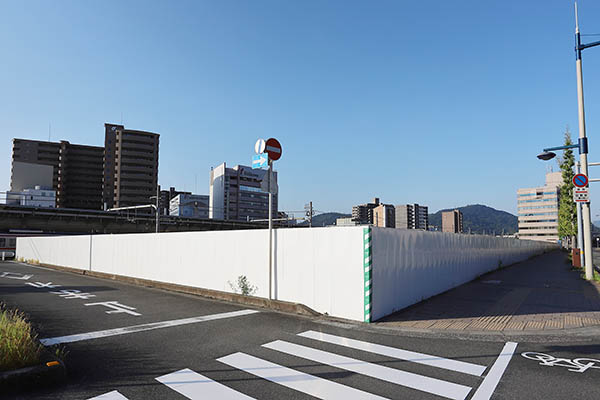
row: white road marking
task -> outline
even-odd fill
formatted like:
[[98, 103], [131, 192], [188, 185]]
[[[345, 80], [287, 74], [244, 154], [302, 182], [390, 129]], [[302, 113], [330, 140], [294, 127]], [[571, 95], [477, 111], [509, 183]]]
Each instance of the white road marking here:
[[481, 376], [487, 367], [474, 364], [421, 353], [414, 352], [372, 343], [347, 338], [314, 331], [307, 331], [297, 335], [304, 337], [339, 345], [390, 357], [426, 365], [450, 370], [477, 376]]
[[203, 322], [208, 321], [235, 317], [257, 313], [259, 311], [249, 309], [230, 312], [203, 316], [174, 320], [144, 324], [127, 327], [92, 332], [42, 339], [40, 340], [43, 345], [48, 346], [61, 343], [67, 343], [100, 338], [119, 335], [145, 331], [183, 325]]
[[32, 274], [28, 275], [12, 272], [3, 272], [1, 273], [0, 274], [0, 278], [4, 278], [20, 280], [27, 280], [34, 276]]
[[61, 297], [67, 299], [90, 299], [88, 298], [96, 297], [96, 295], [88, 293], [83, 293], [79, 290], [74, 289], [70, 290], [66, 290], [55, 291], [49, 292], [53, 294], [57, 294]]
[[129, 306], [121, 304], [116, 301], [108, 301], [106, 302], [100, 302], [83, 304], [86, 306], [90, 306], [101, 305], [112, 309], [112, 311], [106, 311], [107, 314], [118, 313], [126, 313], [135, 316], [141, 316], [142, 314], [132, 311], [137, 309], [136, 308]]
[[424, 376], [363, 361], [283, 341], [279, 340], [262, 345], [268, 348], [317, 362], [390, 382], [396, 384], [456, 400], [464, 400], [471, 390], [469, 387]]
[[118, 392], [118, 391], [115, 390], [92, 398], [87, 399], [89, 400], [128, 400], [127, 398]]
[[186, 368], [154, 379], [158, 381], [181, 394], [189, 399], [212, 399], [235, 400], [240, 399], [253, 400], [254, 398], [238, 392], [207, 377]]
[[39, 282], [31, 283], [33, 282], [26, 282], [26, 285], [29, 285], [38, 288], [54, 288], [61, 287], [61, 285], [56, 284], [52, 284], [52, 282], [45, 283]]
[[[384, 398], [347, 386], [315, 376], [291, 369], [253, 356], [238, 352], [221, 358], [217, 360], [233, 367], [273, 382], [310, 395], [321, 399], [342, 400], [377, 399], [382, 400]], [[208, 396], [207, 398], [220, 398]]]
[[600, 360], [588, 358], [569, 359], [563, 358], [558, 358], [548, 354], [533, 352], [524, 352], [520, 355], [528, 359], [540, 361], [539, 365], [566, 367], [568, 371], [582, 373], [591, 368], [594, 369], [600, 369]]
[[486, 376], [484, 380], [475, 393], [471, 400], [489, 400], [494, 392], [516, 349], [518, 344], [513, 342], [507, 342], [502, 351]]

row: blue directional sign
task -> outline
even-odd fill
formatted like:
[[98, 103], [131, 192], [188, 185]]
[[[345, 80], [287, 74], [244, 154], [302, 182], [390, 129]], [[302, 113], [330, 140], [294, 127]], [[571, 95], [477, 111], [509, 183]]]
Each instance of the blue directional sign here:
[[261, 168], [267, 168], [268, 166], [268, 155], [265, 153], [261, 153], [263, 154], [254, 155], [252, 159], [252, 168], [256, 169]]

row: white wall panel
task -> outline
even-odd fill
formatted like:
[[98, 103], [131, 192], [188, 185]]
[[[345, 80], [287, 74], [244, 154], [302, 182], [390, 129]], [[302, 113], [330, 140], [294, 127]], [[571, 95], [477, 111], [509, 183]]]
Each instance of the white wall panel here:
[[430, 297], [470, 281], [483, 274], [497, 268], [500, 264], [504, 266], [525, 260], [529, 257], [557, 247], [556, 245], [541, 242], [486, 236], [381, 228], [373, 227], [373, 296], [372, 300], [373, 320], [378, 319]]
[[[231, 292], [230, 282], [235, 285], [239, 276], [245, 275], [251, 284], [257, 287], [256, 296], [268, 298], [268, 230], [245, 230], [241, 231], [223, 231], [23, 238], [17, 239], [17, 257], [51, 264], [182, 285]], [[466, 282], [497, 267], [514, 263], [556, 246], [539, 242], [471, 235], [450, 234], [372, 227], [373, 282], [372, 313], [374, 320]], [[322, 313], [362, 321], [364, 317], [363, 227], [338, 227], [336, 228], [278, 229], [274, 231], [274, 298], [304, 304]]]
[[[25, 238], [18, 238], [17, 257], [36, 260], [42, 263], [81, 269], [92, 269], [93, 271], [222, 291], [232, 292], [229, 282], [236, 285], [238, 276], [245, 275], [250, 283], [258, 288], [255, 296], [268, 298], [268, 230], [245, 230], [238, 231], [185, 232], [152, 234], [134, 234]], [[274, 269], [273, 280], [274, 298], [304, 304], [320, 312], [347, 318], [362, 319], [363, 292], [362, 257], [362, 228], [351, 227], [347, 228], [279, 229], [274, 231]]]

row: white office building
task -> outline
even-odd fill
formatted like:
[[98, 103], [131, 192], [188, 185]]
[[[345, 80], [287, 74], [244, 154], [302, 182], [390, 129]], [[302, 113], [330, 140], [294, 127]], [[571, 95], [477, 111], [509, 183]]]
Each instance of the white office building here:
[[209, 195], [197, 195], [185, 193], [177, 195], [169, 201], [169, 216], [175, 216], [191, 218], [209, 218]]
[[518, 189], [517, 193], [518, 219], [518, 235], [520, 239], [545, 241], [555, 243], [559, 240], [558, 231], [558, 218], [560, 187], [562, 184], [562, 176], [561, 172], [552, 172], [546, 174], [546, 182], [545, 186], [532, 188], [526, 188]]
[[[224, 163], [210, 170], [209, 209], [209, 217], [215, 219], [249, 221], [261, 219], [268, 219], [268, 170], [257, 169], [247, 166], [238, 165], [229, 169]], [[271, 191], [273, 195], [273, 200], [272, 212], [273, 218], [277, 218], [278, 212], [278, 195], [277, 172], [273, 171], [271, 179]]]
[[56, 193], [54, 190], [43, 188], [36, 186], [35, 189], [25, 189], [21, 191], [11, 191], [7, 192], [4, 201], [5, 205], [16, 205], [34, 207], [41, 207], [56, 208]]

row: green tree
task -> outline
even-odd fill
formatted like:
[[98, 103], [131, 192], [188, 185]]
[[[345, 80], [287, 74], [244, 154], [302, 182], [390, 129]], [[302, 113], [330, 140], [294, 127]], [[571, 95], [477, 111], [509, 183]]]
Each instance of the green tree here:
[[[558, 162], [562, 172], [563, 184], [560, 186], [558, 222], [558, 233], [561, 238], [567, 239], [567, 243], [572, 244], [572, 238], [577, 235], [577, 221], [576, 206], [573, 197], [573, 185], [572, 180], [574, 176], [573, 168], [575, 163], [574, 157], [572, 149], [568, 149], [564, 151], [562, 159]], [[573, 145], [569, 130], [565, 131], [565, 145]]]

